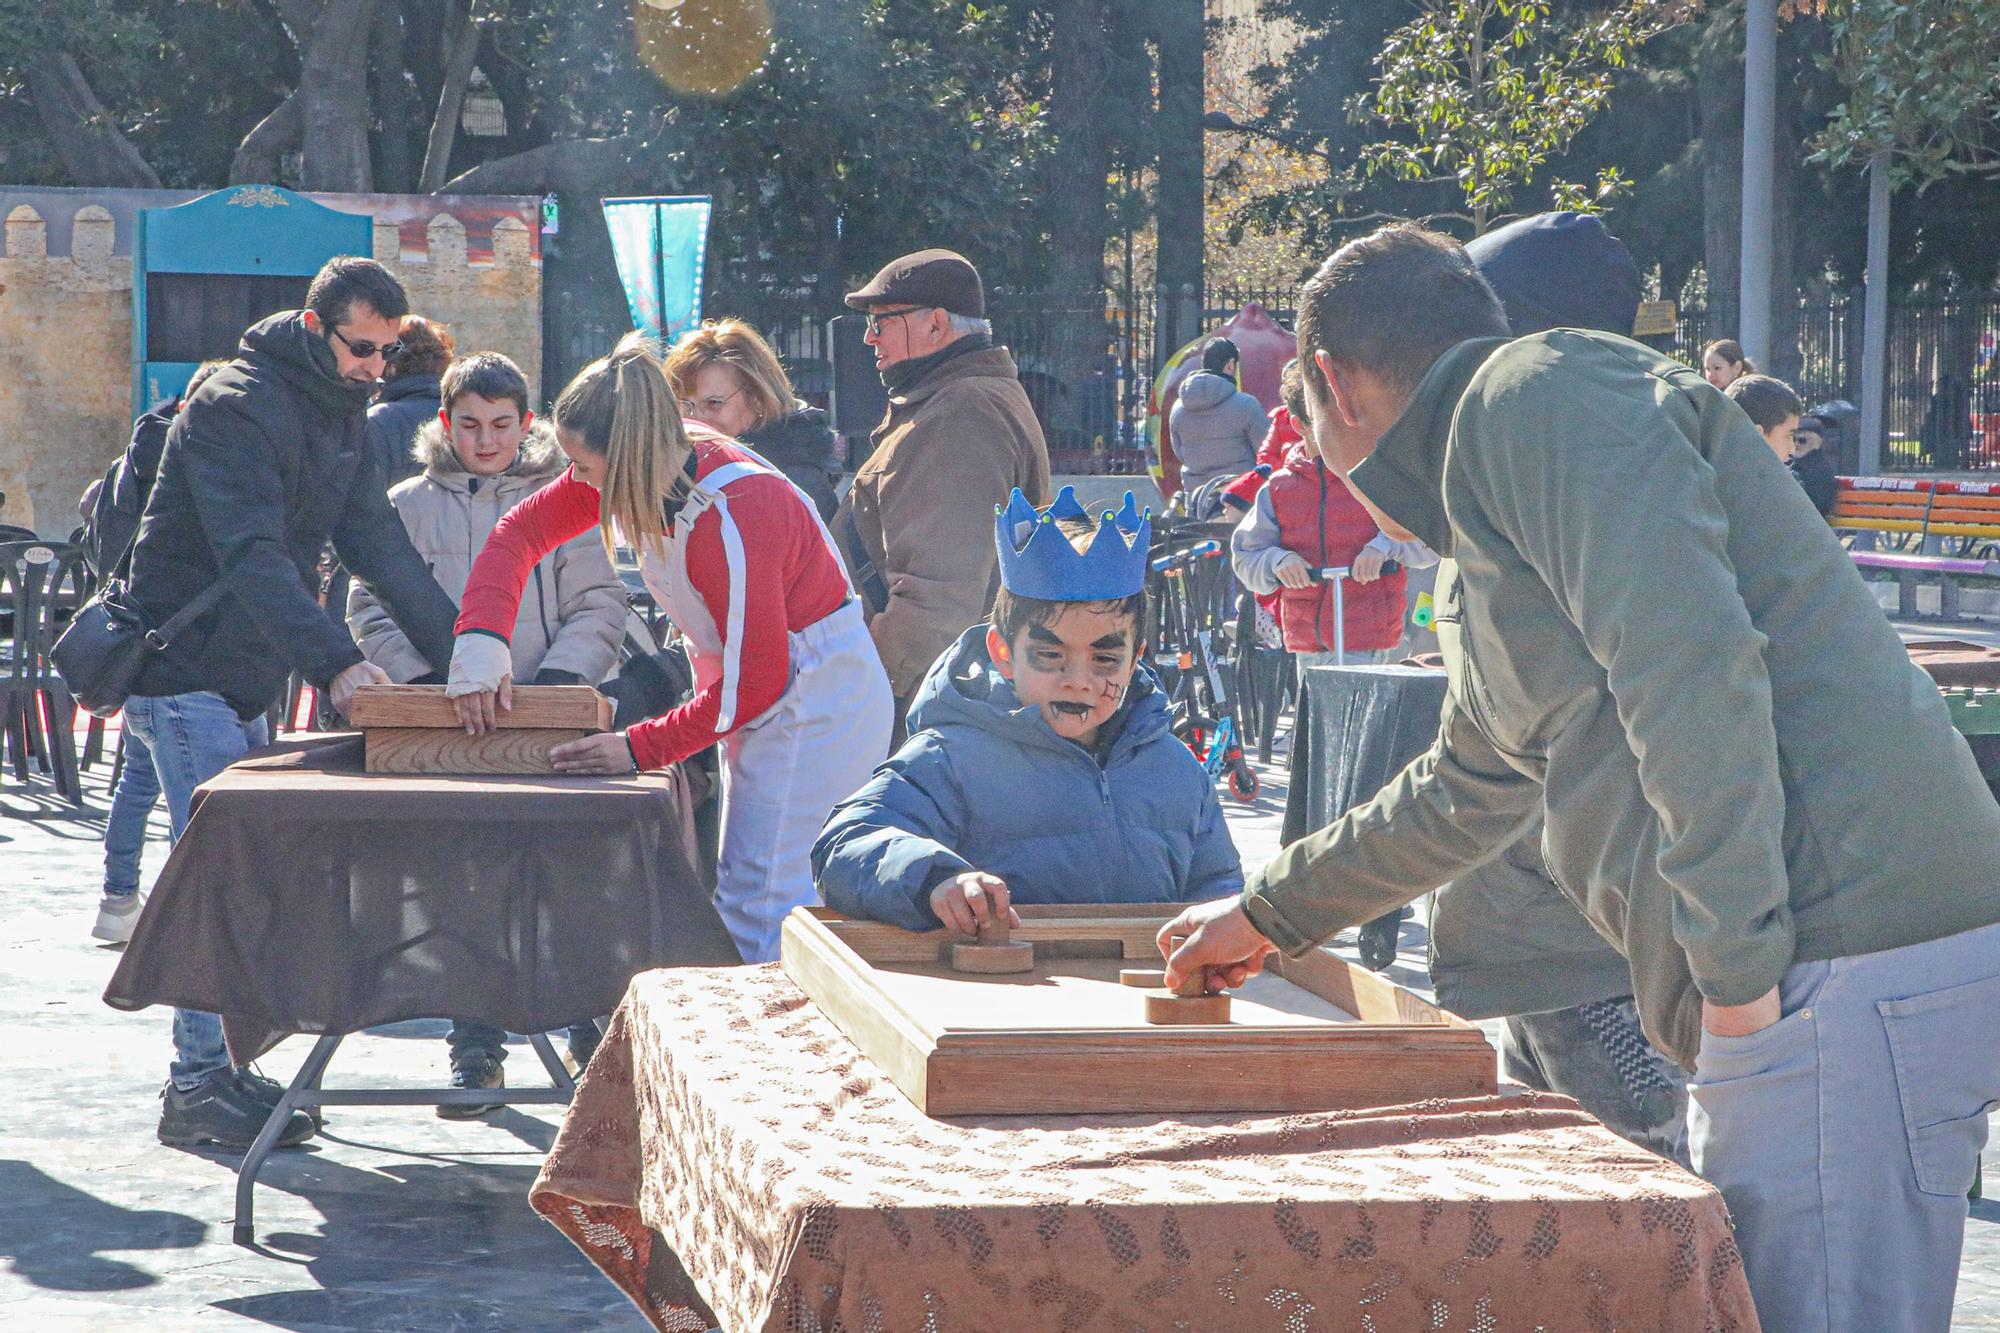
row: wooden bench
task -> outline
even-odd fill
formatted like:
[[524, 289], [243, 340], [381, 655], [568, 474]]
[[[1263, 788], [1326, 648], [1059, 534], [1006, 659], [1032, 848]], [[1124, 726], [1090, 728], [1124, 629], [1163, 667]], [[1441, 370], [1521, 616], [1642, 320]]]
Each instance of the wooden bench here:
[[1904, 618], [1917, 617], [1917, 580], [1934, 577], [1940, 581], [1940, 615], [1947, 619], [1962, 618], [1958, 579], [1969, 576], [2000, 577], [2000, 560], [1942, 553], [1937, 549], [1945, 539], [1958, 539], [1963, 549], [1981, 541], [2000, 542], [2000, 483], [1873, 477], [1840, 477], [1834, 510], [1828, 520], [1837, 531], [1891, 534], [1906, 544], [1914, 536], [1916, 551], [1849, 550], [1857, 566], [1892, 570], [1898, 581], [1898, 615]]

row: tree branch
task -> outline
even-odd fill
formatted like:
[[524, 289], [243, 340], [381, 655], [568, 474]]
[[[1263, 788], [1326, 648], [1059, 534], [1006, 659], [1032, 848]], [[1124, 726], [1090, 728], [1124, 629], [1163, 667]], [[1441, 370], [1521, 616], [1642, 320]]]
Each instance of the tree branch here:
[[557, 141], [479, 165], [446, 182], [436, 193], [537, 194], [553, 191], [588, 193], [609, 188], [623, 188], [632, 171], [632, 156], [648, 147], [648, 139], [637, 134], [604, 138]]
[[460, 0], [452, 6], [451, 27], [445, 39], [444, 74], [437, 105], [428, 135], [418, 188], [422, 193], [436, 193], [445, 183], [461, 115], [465, 93], [479, 47], [482, 25], [472, 17], [470, 0]]
[[160, 178], [107, 113], [76, 62], [66, 51], [43, 51], [25, 70], [32, 101], [72, 181], [77, 185], [160, 189]]

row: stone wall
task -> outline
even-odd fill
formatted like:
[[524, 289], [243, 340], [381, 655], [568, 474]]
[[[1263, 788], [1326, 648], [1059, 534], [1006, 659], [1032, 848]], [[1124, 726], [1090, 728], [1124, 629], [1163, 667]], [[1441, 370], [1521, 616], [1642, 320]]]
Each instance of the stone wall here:
[[[5, 217], [5, 253], [0, 255], [0, 493], [0, 522], [29, 527], [48, 537], [66, 536], [78, 523], [76, 499], [124, 448], [131, 426], [132, 263], [128, 238], [104, 207], [86, 204], [73, 215], [69, 254], [50, 255], [47, 222], [33, 206], [19, 203]], [[491, 263], [468, 262], [465, 225], [447, 212], [428, 223], [424, 253], [405, 251], [396, 222], [378, 217], [373, 232], [374, 255], [404, 281], [414, 311], [450, 324], [462, 350], [500, 350], [520, 363], [531, 385], [539, 382], [541, 355], [541, 272], [526, 225], [511, 216], [494, 222]]]

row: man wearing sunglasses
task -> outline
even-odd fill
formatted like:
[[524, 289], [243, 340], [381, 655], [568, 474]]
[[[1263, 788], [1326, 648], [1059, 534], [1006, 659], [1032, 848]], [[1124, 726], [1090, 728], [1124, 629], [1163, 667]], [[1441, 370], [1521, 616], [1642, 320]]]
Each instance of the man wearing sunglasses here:
[[[193, 789], [266, 739], [264, 711], [281, 696], [294, 669], [343, 711], [358, 685], [389, 682], [386, 672], [364, 661], [335, 608], [331, 615], [317, 597], [317, 561], [327, 540], [441, 674], [449, 666], [456, 607], [434, 580], [388, 500], [382, 466], [366, 442], [365, 411], [408, 304], [400, 283], [374, 260], [338, 256], [323, 267], [308, 288], [305, 310], [274, 314], [245, 332], [236, 357], [193, 392], [170, 428], [130, 560], [129, 599], [155, 629], [191, 606], [204, 606], [146, 664], [125, 709], [126, 724], [151, 749], [176, 838], [186, 824]], [[163, 1144], [248, 1147], [280, 1094], [278, 1086], [231, 1067], [216, 1015], [176, 1009], [173, 1025], [175, 1054], [157, 1133]], [[279, 1143], [295, 1144], [314, 1133], [315, 1122], [295, 1113]]]
[[930, 249], [895, 259], [845, 302], [867, 314], [866, 342], [875, 350], [877, 370], [890, 394], [887, 415], [871, 434], [873, 446], [832, 526], [867, 604], [871, 632], [895, 693], [898, 743], [908, 703], [935, 659], [968, 627], [986, 618], [997, 584], [997, 558], [991, 542], [977, 539], [1017, 486], [1038, 506], [1049, 503], [1050, 466], [1044, 437], [1008, 350], [993, 344], [980, 276], [969, 260], [949, 250]]

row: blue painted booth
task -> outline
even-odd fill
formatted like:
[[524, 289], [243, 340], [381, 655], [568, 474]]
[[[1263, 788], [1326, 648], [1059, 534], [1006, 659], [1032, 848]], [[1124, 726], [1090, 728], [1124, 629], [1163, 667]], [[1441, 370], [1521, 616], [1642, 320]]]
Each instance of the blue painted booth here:
[[180, 393], [200, 361], [233, 356], [244, 330], [271, 313], [301, 307], [312, 276], [331, 257], [342, 254], [371, 255], [373, 221], [368, 215], [335, 211], [281, 187], [245, 184], [214, 192], [175, 207], [139, 209], [131, 248], [134, 268], [132, 398], [135, 415]]

